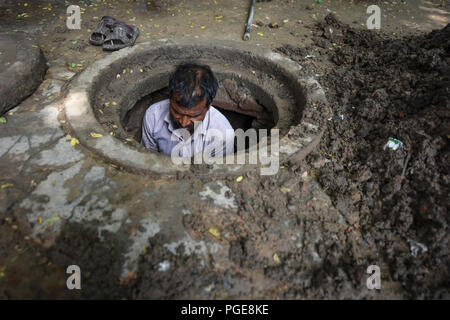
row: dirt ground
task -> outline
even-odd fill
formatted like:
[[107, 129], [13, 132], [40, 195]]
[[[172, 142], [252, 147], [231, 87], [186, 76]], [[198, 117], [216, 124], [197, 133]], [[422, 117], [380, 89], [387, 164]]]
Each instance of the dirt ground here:
[[[120, 278], [126, 243], [117, 234], [105, 233], [105, 240], [99, 243], [97, 231], [75, 222], [66, 224], [50, 248], [30, 240], [16, 205], [50, 174], [43, 170], [30, 176], [14, 174], [11, 163], [1, 165], [1, 181], [14, 180], [17, 190], [0, 190], [0, 201], [6, 209], [0, 217], [0, 298], [222, 299], [253, 298], [284, 299], [393, 299], [450, 299], [449, 169], [450, 45], [450, 1], [300, 1], [274, 0], [257, 3], [250, 43], [269, 48], [290, 58], [303, 66], [306, 73], [314, 74], [325, 90], [334, 115], [320, 144], [302, 163], [283, 167], [276, 176], [246, 175], [241, 183], [229, 177], [219, 187], [234, 195], [235, 205], [222, 209], [196, 204], [193, 194], [218, 187], [194, 180], [149, 181], [155, 191], [150, 197], [155, 208], [173, 205], [177, 211], [190, 207], [191, 213], [182, 215], [182, 224], [192, 239], [210, 239], [227, 248], [225, 256], [181, 255], [183, 251], [196, 251], [183, 245], [176, 247], [177, 255], [166, 244], [168, 240], [162, 233], [150, 238], [137, 263], [137, 271]], [[80, 72], [88, 65], [109, 54], [89, 44], [88, 37], [102, 15], [110, 15], [141, 28], [137, 43], [152, 39], [194, 37], [241, 41], [249, 1], [113, 1], [78, 1], [82, 11], [82, 29], [69, 31], [65, 26], [65, 4], [61, 1], [0, 1], [0, 30], [29, 32], [37, 40], [48, 61], [63, 59], [68, 70]], [[88, 275], [82, 291], [65, 291], [65, 266], [73, 263], [83, 264]], [[146, 182], [144, 177], [135, 177], [132, 183], [119, 186], [130, 189], [124, 194], [111, 196], [111, 202], [116, 205], [137, 200], [133, 196]], [[375, 292], [366, 289], [366, 268], [373, 263], [382, 268], [382, 290]], [[366, 30], [366, 6], [378, 3], [382, 11], [381, 31]], [[396, 150], [384, 148], [389, 138], [399, 139], [404, 145]], [[174, 272], [156, 272], [162, 268], [161, 261], [170, 266]], [[177, 202], [166, 198], [168, 190], [176, 193]], [[113, 177], [123, 174], [112, 168], [106, 175]], [[137, 201], [133, 208], [143, 211], [149, 209]], [[88, 167], [96, 164], [95, 160], [90, 160]]]

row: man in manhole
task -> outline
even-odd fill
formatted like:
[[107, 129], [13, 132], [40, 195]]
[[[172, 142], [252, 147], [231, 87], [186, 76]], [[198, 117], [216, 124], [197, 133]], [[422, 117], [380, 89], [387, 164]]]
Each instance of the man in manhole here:
[[203, 153], [207, 147], [211, 151], [211, 156], [225, 155], [234, 152], [234, 138], [233, 129], [226, 117], [210, 104], [217, 94], [218, 82], [209, 66], [190, 63], [181, 63], [170, 76], [169, 85], [169, 98], [151, 105], [146, 111], [142, 126], [142, 146], [170, 156], [174, 150], [181, 157], [191, 157], [198, 153]]

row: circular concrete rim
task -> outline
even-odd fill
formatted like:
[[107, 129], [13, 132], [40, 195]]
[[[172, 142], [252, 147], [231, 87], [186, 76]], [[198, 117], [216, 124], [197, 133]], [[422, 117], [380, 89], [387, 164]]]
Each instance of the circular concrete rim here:
[[[326, 119], [330, 114], [324, 91], [315, 78], [302, 76], [301, 65], [268, 49], [237, 42], [212, 39], [185, 39], [163, 39], [146, 42], [114, 52], [106, 57], [95, 62], [74, 78], [70, 84], [62, 103], [66, 118], [71, 130], [71, 135], [78, 138], [80, 144], [106, 160], [121, 167], [130, 172], [153, 175], [163, 175], [174, 176], [178, 173], [187, 173], [194, 170], [197, 174], [211, 176], [238, 175], [261, 168], [261, 164], [244, 164], [200, 166], [202, 170], [195, 170], [196, 166], [187, 164], [175, 165], [168, 156], [150, 150], [142, 152], [109, 135], [95, 117], [90, 101], [89, 89], [99, 75], [111, 65], [119, 60], [144, 50], [153, 50], [170, 46], [189, 46], [202, 45], [243, 51], [267, 60], [276, 64], [278, 69], [298, 82], [299, 86], [304, 89], [303, 94], [307, 100], [302, 114], [313, 114], [308, 122], [302, 120], [298, 127], [302, 129], [302, 138], [290, 139], [289, 133], [280, 139], [279, 163], [302, 160], [319, 142], [325, 129]], [[91, 132], [102, 134], [99, 138], [92, 137]]]

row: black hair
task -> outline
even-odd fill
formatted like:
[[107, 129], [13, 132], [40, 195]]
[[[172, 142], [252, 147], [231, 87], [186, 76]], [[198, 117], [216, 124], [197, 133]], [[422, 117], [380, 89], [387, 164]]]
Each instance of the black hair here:
[[185, 62], [178, 65], [175, 71], [171, 74], [169, 82], [169, 98], [174, 99], [177, 104], [185, 108], [190, 108], [206, 98], [206, 107], [209, 107], [216, 95], [218, 87], [218, 82], [209, 66]]

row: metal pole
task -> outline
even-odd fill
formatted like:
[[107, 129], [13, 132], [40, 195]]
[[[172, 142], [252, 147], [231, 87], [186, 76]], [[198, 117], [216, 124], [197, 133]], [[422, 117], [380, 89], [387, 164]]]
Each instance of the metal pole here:
[[243, 38], [244, 41], [248, 41], [250, 38], [250, 30], [254, 13], [254, 9], [256, 0], [252, 0], [252, 3], [250, 9], [247, 23]]

